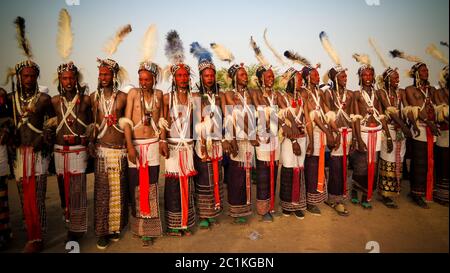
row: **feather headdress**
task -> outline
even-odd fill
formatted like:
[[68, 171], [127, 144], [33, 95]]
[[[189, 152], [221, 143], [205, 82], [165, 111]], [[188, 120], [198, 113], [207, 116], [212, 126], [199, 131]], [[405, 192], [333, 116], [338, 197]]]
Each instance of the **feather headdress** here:
[[267, 27], [264, 31], [264, 36], [263, 34], [264, 40], [264, 41], [266, 45], [270, 50], [273, 54], [277, 60], [281, 65], [286, 65], [286, 63], [283, 59], [281, 55], [272, 47], [268, 40], [267, 35]]
[[374, 50], [377, 56], [385, 69], [387, 69], [389, 66], [388, 62], [386, 60], [381, 52], [377, 46], [375, 42], [372, 38], [369, 38], [369, 43]]
[[157, 46], [157, 28], [155, 24], [153, 24], [148, 27], [142, 40], [141, 50], [142, 52], [142, 60], [139, 66], [138, 72], [145, 70], [153, 74], [155, 80], [154, 87], [161, 79], [162, 75], [162, 71], [161, 67], [152, 61], [156, 52]]
[[426, 51], [427, 53], [444, 64], [446, 65], [448, 64], [448, 60], [444, 55], [444, 53], [439, 50], [434, 44], [430, 44], [427, 48]]
[[217, 43], [210, 43], [210, 47], [211, 47], [215, 55], [221, 60], [230, 63], [234, 60], [234, 57], [230, 50], [229, 50], [223, 46]]
[[17, 34], [17, 40], [20, 48], [28, 59], [32, 59], [33, 57], [31, 46], [26, 36], [25, 18], [18, 16], [14, 22], [16, 26]]
[[371, 65], [371, 61], [368, 55], [366, 54], [353, 54], [352, 56], [356, 61], [362, 65], [370, 66]]
[[156, 52], [157, 46], [157, 28], [155, 24], [151, 24], [147, 29], [142, 41], [142, 47], [141, 49], [143, 57], [142, 62], [151, 62], [153, 59]]
[[[6, 85], [10, 80], [14, 86], [14, 79], [13, 81], [14, 76], [18, 76], [21, 70], [25, 67], [29, 67], [33, 68], [36, 72], [38, 77], [40, 73], [40, 69], [38, 65], [32, 60], [33, 56], [30, 43], [26, 35], [26, 31], [25, 18], [18, 16], [14, 22], [17, 32], [16, 36], [19, 48], [20, 48], [27, 59], [16, 64], [14, 68], [9, 68], [7, 72]], [[14, 87], [12, 89], [14, 90]]]
[[287, 50], [287, 51], [284, 52], [284, 56], [293, 62], [299, 64], [303, 66], [311, 67], [311, 64], [307, 59], [292, 51]]
[[332, 60], [337, 66], [341, 66], [341, 63], [340, 58], [337, 52], [333, 47], [330, 42], [327, 34], [323, 31], [319, 34], [319, 36], [320, 40], [323, 47], [328, 54], [329, 56]]
[[399, 49], [395, 49], [389, 52], [393, 58], [401, 58], [411, 62], [414, 62], [419, 63], [423, 61], [418, 57], [410, 55], [407, 54], [402, 51], [398, 50]]
[[257, 45], [252, 36], [251, 37], [250, 42], [250, 46], [251, 46], [255, 54], [255, 56], [261, 66], [268, 67], [269, 65], [268, 61], [265, 58], [262, 53], [260, 49]]
[[58, 52], [61, 58], [65, 61], [67, 61], [72, 52], [73, 40], [73, 35], [71, 27], [71, 19], [70, 15], [66, 9], [62, 9], [59, 14], [58, 28], [57, 39], [57, 46]]
[[116, 52], [118, 47], [120, 44], [124, 39], [132, 30], [131, 24], [127, 24], [119, 29], [116, 33], [114, 37], [108, 41], [104, 48], [104, 50], [107, 54], [111, 56], [112, 55]]
[[183, 45], [182, 40], [181, 40], [177, 31], [173, 30], [167, 34], [166, 39], [165, 54], [166, 56], [169, 60], [171, 64], [176, 64], [183, 63], [185, 58]]
[[201, 46], [198, 42], [193, 42], [190, 46], [190, 51], [198, 61], [198, 67], [200, 72], [207, 68], [212, 68], [210, 69], [216, 70], [214, 65], [212, 61], [212, 53], [205, 48]]

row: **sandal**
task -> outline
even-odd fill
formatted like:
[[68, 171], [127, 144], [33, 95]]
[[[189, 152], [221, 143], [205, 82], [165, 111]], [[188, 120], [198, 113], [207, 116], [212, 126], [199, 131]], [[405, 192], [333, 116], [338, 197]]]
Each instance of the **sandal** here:
[[333, 202], [325, 201], [325, 205], [326, 204], [335, 210], [338, 214], [338, 215], [343, 216], [347, 216], [349, 215], [349, 211], [348, 211], [343, 203]]
[[169, 229], [167, 234], [170, 236], [174, 236], [178, 237], [182, 236], [182, 235], [179, 229]]
[[150, 247], [153, 243], [153, 238], [151, 237], [143, 236], [141, 237], [142, 243], [142, 247], [145, 248]]
[[213, 225], [217, 225], [220, 223], [214, 218], [208, 218], [208, 220], [209, 224]]
[[240, 225], [245, 224], [247, 223], [247, 219], [243, 217], [238, 217], [234, 219], [234, 224], [238, 224]]
[[398, 206], [391, 198], [387, 197], [383, 197], [382, 201], [385, 206], [392, 209], [397, 209], [398, 207]]
[[365, 194], [363, 194], [361, 200], [361, 204], [364, 209], [372, 209], [372, 205], [371, 204], [367, 199], [367, 195]]
[[182, 231], [184, 236], [188, 236], [188, 237], [194, 234], [192, 232], [190, 229], [185, 229]]
[[357, 204], [359, 204], [358, 193], [356, 190], [352, 190], [351, 193], [351, 202], [356, 205]]
[[207, 229], [209, 228], [209, 224], [210, 222], [206, 219], [204, 219], [200, 221], [199, 225], [200, 229]]

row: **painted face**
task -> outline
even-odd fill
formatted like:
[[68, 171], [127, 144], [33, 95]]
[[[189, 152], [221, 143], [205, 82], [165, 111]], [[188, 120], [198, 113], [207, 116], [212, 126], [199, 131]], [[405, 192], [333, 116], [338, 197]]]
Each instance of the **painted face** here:
[[347, 81], [347, 75], [345, 71], [340, 72], [337, 76], [337, 81], [338, 85], [342, 87], [346, 87]]
[[30, 67], [25, 67], [21, 70], [20, 74], [22, 82], [21, 83], [23, 86], [25, 90], [33, 90], [36, 88], [37, 82], [37, 74], [34, 68]]
[[237, 79], [237, 83], [238, 85], [247, 86], [248, 84], [248, 75], [245, 69], [243, 68], [239, 68], [236, 75]]
[[374, 73], [372, 69], [364, 69], [361, 74], [362, 84], [364, 86], [371, 86], [373, 83], [374, 77]]
[[202, 81], [204, 86], [210, 89], [214, 86], [215, 82], [215, 74], [214, 70], [210, 68], [207, 68], [202, 71]]
[[150, 90], [153, 88], [154, 82], [154, 78], [152, 73], [148, 71], [144, 70], [143, 70], [139, 72], [139, 84], [142, 89], [146, 91]]
[[310, 80], [311, 84], [318, 85], [320, 82], [320, 77], [318, 71], [315, 69], [313, 69], [310, 73]]
[[266, 87], [271, 88], [273, 87], [274, 83], [274, 79], [275, 79], [273, 71], [271, 69], [266, 71], [263, 74], [264, 83]]
[[65, 90], [67, 92], [71, 92], [75, 89], [77, 81], [77, 79], [74, 71], [63, 71], [59, 76], [59, 80], [64, 91]]
[[175, 74], [175, 81], [178, 88], [185, 89], [189, 87], [189, 74], [186, 69], [182, 67], [183, 68], [178, 69]]
[[429, 73], [428, 69], [426, 65], [423, 65], [419, 67], [418, 71], [420, 80], [428, 80], [429, 74]]
[[392, 72], [389, 78], [390, 86], [393, 88], [397, 88], [399, 84], [399, 78], [400, 80], [399, 73], [397, 71], [393, 71], [395, 72]]
[[302, 76], [300, 72], [296, 72], [296, 77], [295, 75], [296, 81], [296, 91], [300, 91], [301, 89], [302, 83], [303, 85], [303, 80]]
[[112, 87], [113, 83], [113, 73], [109, 68], [105, 66], [101, 66], [99, 69], [99, 77], [98, 79], [102, 88]]

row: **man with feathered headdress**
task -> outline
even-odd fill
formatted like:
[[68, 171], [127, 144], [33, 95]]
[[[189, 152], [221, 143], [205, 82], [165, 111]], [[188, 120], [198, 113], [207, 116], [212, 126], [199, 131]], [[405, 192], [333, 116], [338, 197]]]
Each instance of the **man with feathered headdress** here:
[[143, 40], [144, 57], [138, 69], [139, 79], [139, 88], [133, 88], [128, 92], [125, 116], [119, 122], [124, 129], [127, 142], [128, 158], [128, 169], [130, 189], [131, 217], [130, 221], [132, 233], [142, 239], [142, 247], [149, 247], [153, 242], [153, 238], [162, 236], [162, 225], [160, 217], [158, 179], [159, 181], [159, 146], [160, 127], [158, 124], [163, 115], [162, 107], [163, 99], [163, 95], [162, 91], [155, 88], [161, 77], [161, 68], [155, 63], [151, 61], [155, 51], [154, 45], [156, 41], [156, 25], [151, 25], [148, 29]]
[[344, 203], [347, 197], [347, 157], [352, 149], [353, 129], [353, 122], [351, 117], [354, 113], [353, 108], [354, 93], [347, 89], [347, 69], [342, 67], [340, 58], [336, 51], [332, 46], [325, 32], [321, 32], [319, 37], [324, 48], [336, 66], [328, 70], [324, 82], [327, 86], [325, 93], [325, 100], [330, 109], [335, 115], [334, 124], [338, 130], [336, 133], [336, 147], [330, 152], [329, 167], [328, 198], [325, 203], [332, 207], [341, 216], [347, 216], [349, 213]]
[[283, 215], [289, 216], [293, 213], [298, 219], [304, 219], [304, 212], [307, 208], [306, 201], [306, 190], [304, 174], [304, 162], [306, 155], [306, 144], [307, 140], [305, 128], [306, 123], [309, 122], [309, 115], [305, 115], [305, 105], [301, 94], [302, 88], [302, 79], [301, 72], [291, 67], [282, 76], [282, 84], [285, 88], [285, 92], [280, 92], [280, 105], [282, 109], [278, 114], [280, 120], [284, 138], [281, 141], [281, 150], [280, 159], [282, 164], [280, 176], [280, 201]]
[[[126, 179], [127, 165], [127, 155], [126, 142], [123, 130], [118, 122], [125, 114], [127, 95], [118, 89], [126, 77], [126, 71], [114, 60], [108, 59], [97, 59], [99, 72], [97, 90], [90, 95], [93, 111], [94, 127], [89, 146], [89, 152], [95, 159], [94, 204], [94, 211], [95, 233], [98, 238], [97, 248], [104, 249], [113, 241], [119, 241], [120, 233], [128, 223], [128, 200], [127, 196], [128, 188]], [[132, 30], [130, 24], [120, 28], [113, 39], [105, 48], [106, 53], [110, 56], [115, 53], [120, 43], [128, 33]]]
[[[308, 134], [309, 140], [306, 151], [305, 166], [305, 177], [307, 197], [307, 210], [314, 215], [322, 215], [318, 205], [326, 199], [327, 193], [327, 183], [325, 175], [325, 150], [326, 146], [330, 147], [334, 147], [334, 138], [332, 134], [333, 129], [331, 125], [334, 120], [334, 113], [329, 110], [325, 102], [324, 92], [319, 87], [320, 77], [318, 72], [319, 64], [314, 67], [305, 59], [302, 62], [304, 66], [301, 71], [303, 83], [301, 94], [305, 104], [305, 110], [309, 117], [309, 121], [306, 125], [306, 129]], [[294, 61], [301, 59], [294, 57], [299, 55], [286, 50], [285, 56]]]
[[15, 23], [17, 28], [19, 43], [27, 58], [28, 59], [17, 64], [14, 71], [11, 76], [16, 78], [16, 84], [12, 80], [13, 91], [10, 99], [12, 112], [11, 114], [14, 120], [16, 135], [15, 135], [17, 151], [15, 165], [15, 175], [19, 191], [19, 195], [22, 202], [27, 234], [27, 243], [23, 252], [40, 252], [43, 248], [43, 236], [46, 230], [46, 218], [45, 199], [50, 147], [44, 140], [43, 134], [45, 118], [47, 117], [51, 118], [55, 115], [53, 109], [50, 96], [46, 94], [39, 92], [39, 87], [37, 81], [40, 71], [39, 67], [35, 62], [31, 60], [32, 56], [30, 45], [25, 35], [25, 20], [21, 17], [17, 17]]
[[[371, 201], [374, 189], [376, 189], [376, 183], [375, 176], [378, 153], [381, 149], [381, 135], [382, 129], [388, 138], [387, 147], [387, 152], [391, 152], [393, 148], [392, 140], [389, 136], [389, 132], [385, 118], [385, 116], [381, 110], [381, 105], [378, 99], [374, 88], [375, 82], [375, 71], [370, 62], [369, 55], [364, 55], [354, 54], [353, 58], [361, 64], [357, 74], [359, 79], [360, 91], [355, 91], [354, 106], [354, 114], [353, 118], [355, 127], [356, 138], [357, 148], [353, 153], [350, 158], [353, 168], [353, 175], [352, 173], [353, 184], [351, 194], [351, 202], [355, 204], [359, 203], [366, 209], [372, 209]], [[358, 191], [362, 192], [361, 202], [358, 198]]]
[[275, 81], [275, 76], [271, 66], [266, 60], [253, 38], [251, 36], [250, 44], [254, 51], [259, 64], [256, 70], [256, 84], [258, 88], [251, 91], [252, 100], [258, 112], [257, 125], [257, 138], [258, 144], [255, 148], [256, 154], [256, 177], [257, 183], [256, 205], [257, 213], [262, 216], [263, 222], [273, 222], [273, 217], [272, 215], [275, 211], [275, 199], [276, 185], [278, 170], [278, 163], [280, 155], [280, 149], [278, 137], [278, 110], [280, 107], [280, 101], [281, 97], [279, 93], [274, 91], [273, 88]]
[[168, 229], [168, 234], [172, 236], [179, 236], [183, 235], [188, 236], [192, 234], [191, 227], [195, 225], [196, 217], [193, 194], [194, 190], [193, 176], [197, 174], [194, 165], [193, 153], [194, 145], [192, 125], [193, 107], [193, 99], [191, 93], [191, 87], [190, 80], [191, 70], [189, 66], [184, 63], [184, 51], [182, 41], [176, 31], [171, 31], [166, 35], [167, 43], [165, 49], [165, 53], [171, 64], [169, 68], [172, 79], [171, 89], [168, 94], [164, 94], [164, 121], [165, 125], [162, 129], [160, 138], [161, 146], [161, 154], [166, 158], [165, 167], [165, 191], [164, 195], [165, 207], [165, 216]]
[[8, 154], [8, 145], [12, 144], [13, 138], [14, 123], [10, 113], [11, 111], [8, 106], [8, 96], [6, 90], [0, 87], [0, 211], [2, 212], [0, 215], [0, 251], [5, 250], [10, 247], [12, 235], [9, 219], [8, 188], [7, 178], [10, 173], [10, 164]]
[[432, 201], [434, 178], [434, 169], [433, 146], [439, 133], [435, 123], [436, 119], [435, 111], [432, 99], [435, 92], [435, 88], [431, 86], [428, 80], [428, 69], [426, 64], [421, 61], [418, 57], [410, 56], [399, 50], [394, 50], [390, 52], [393, 58], [398, 57], [415, 63], [411, 68], [409, 75], [413, 80], [413, 85], [406, 88], [406, 97], [408, 104], [404, 109], [404, 113], [413, 115], [413, 132], [411, 170], [410, 180], [411, 184], [411, 196], [414, 202], [419, 206], [423, 208], [429, 208], [428, 204], [422, 199], [424, 195], [427, 201]]
[[193, 94], [198, 98], [196, 106], [197, 122], [195, 126], [196, 138], [194, 162], [198, 175], [194, 177], [195, 187], [195, 197], [198, 213], [200, 219], [199, 228], [207, 228], [214, 224], [218, 224], [216, 218], [220, 215], [223, 209], [223, 180], [222, 159], [223, 155], [222, 146], [222, 113], [221, 109], [223, 97], [223, 93], [219, 93], [220, 89], [219, 85], [216, 80], [216, 68], [212, 60], [212, 54], [197, 42], [192, 42], [190, 51], [198, 61], [199, 78], [199, 82], [194, 85]]
[[[81, 74], [79, 70], [71, 60], [58, 66], [57, 70], [58, 92], [60, 93], [52, 98], [52, 104], [56, 115], [54, 122], [52, 132], [56, 127], [56, 136], [54, 148], [55, 165], [61, 202], [61, 206], [64, 211], [64, 217], [69, 229], [67, 239], [69, 241], [77, 241], [87, 230], [87, 201], [86, 172], [88, 156], [87, 149], [87, 138], [85, 134], [92, 115], [90, 99], [88, 95], [84, 94], [86, 86], [80, 86]], [[59, 16], [59, 25], [57, 42], [58, 52], [61, 58], [65, 61], [70, 57], [72, 45], [71, 19], [67, 10], [62, 9]], [[79, 188], [86, 189], [83, 191], [74, 190]]]
[[252, 214], [251, 193], [251, 173], [253, 164], [254, 150], [253, 144], [255, 144], [255, 128], [256, 124], [255, 111], [248, 90], [248, 75], [245, 67], [243, 63], [239, 64], [234, 64], [228, 69], [227, 74], [232, 82], [233, 90], [227, 90], [224, 94], [224, 100], [227, 107], [224, 112], [225, 139], [223, 141], [223, 148], [225, 153], [230, 155], [230, 159], [228, 169], [229, 174], [227, 183], [227, 187], [229, 208], [229, 215], [234, 218], [234, 223], [239, 224], [244, 224], [248, 221], [246, 217]]
[[[385, 69], [383, 73], [377, 77], [377, 88], [376, 95], [379, 102], [382, 113], [384, 113], [388, 129], [388, 134], [383, 132], [382, 139], [382, 143], [378, 165], [377, 185], [378, 193], [381, 195], [383, 204], [389, 208], [396, 208], [398, 207], [392, 198], [400, 194], [402, 174], [403, 163], [406, 150], [406, 137], [412, 137], [411, 133], [409, 129], [406, 125], [402, 115], [402, 111], [405, 105], [405, 101], [404, 90], [399, 88], [399, 75], [396, 68], [391, 68], [388, 64], [380, 50], [377, 47], [374, 40], [370, 38], [369, 42]], [[392, 149], [389, 148], [392, 144]]]
[[[437, 138], [434, 149], [435, 151], [434, 156], [436, 164], [435, 168], [436, 170], [436, 181], [433, 200], [443, 205], [448, 205], [449, 199], [449, 177], [448, 173], [449, 151], [449, 91], [449, 73], [448, 58], [445, 57], [444, 53], [437, 48], [433, 43], [426, 49], [426, 52], [445, 65], [441, 71], [439, 77], [439, 84], [440, 88], [434, 92], [433, 99], [435, 106], [437, 126], [439, 126], [440, 134]], [[441, 41], [441, 45], [447, 46], [449, 45]]]

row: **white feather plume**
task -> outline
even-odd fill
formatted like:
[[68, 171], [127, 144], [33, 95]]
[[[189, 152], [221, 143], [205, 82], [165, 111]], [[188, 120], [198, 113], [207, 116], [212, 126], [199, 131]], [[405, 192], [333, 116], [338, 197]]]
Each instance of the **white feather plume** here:
[[114, 37], [108, 41], [104, 48], [104, 50], [107, 54], [111, 56], [112, 55], [116, 52], [118, 47], [123, 40], [132, 30], [131, 26], [132, 25], [128, 24], [119, 29], [116, 33]]
[[435, 44], [431, 44], [427, 47], [426, 52], [436, 59], [447, 65], [448, 63], [448, 58], [445, 57], [443, 52], [438, 49]]
[[272, 47], [267, 38], [267, 27], [264, 31], [264, 40], [266, 45], [270, 50], [273, 54], [277, 60], [281, 65], [286, 65], [286, 63], [283, 59], [281, 55]]
[[57, 39], [57, 46], [58, 52], [60, 56], [63, 60], [67, 60], [72, 53], [73, 39], [73, 35], [71, 27], [71, 17], [66, 9], [62, 9], [59, 14], [58, 28]]
[[154, 57], [156, 52], [157, 46], [157, 28], [155, 24], [151, 24], [148, 28], [142, 41], [142, 49], [141, 49], [143, 53], [143, 61], [146, 62], [151, 61]]
[[319, 36], [321, 43], [323, 47], [328, 54], [332, 60], [336, 65], [340, 66], [341, 64], [340, 58], [337, 52], [333, 47], [330, 42], [327, 35], [324, 31], [322, 31]]
[[377, 46], [375, 42], [372, 38], [369, 38], [369, 44], [371, 45], [379, 59], [385, 69], [389, 67], [389, 66], [386, 60], [381, 52]]
[[234, 57], [230, 50], [229, 50], [220, 44], [215, 43], [211, 43], [210, 46], [214, 53], [220, 60], [225, 61], [231, 63], [234, 59]]
[[369, 56], [365, 54], [353, 54], [352, 57], [358, 62], [363, 65], [371, 65], [371, 62]]
[[268, 62], [262, 54], [261, 50], [260, 49], [257, 45], [255, 41], [254, 42], [253, 37], [251, 37], [250, 44], [250, 45], [254, 51], [255, 55], [256, 58], [261, 66], [268, 66], [269, 64]]

